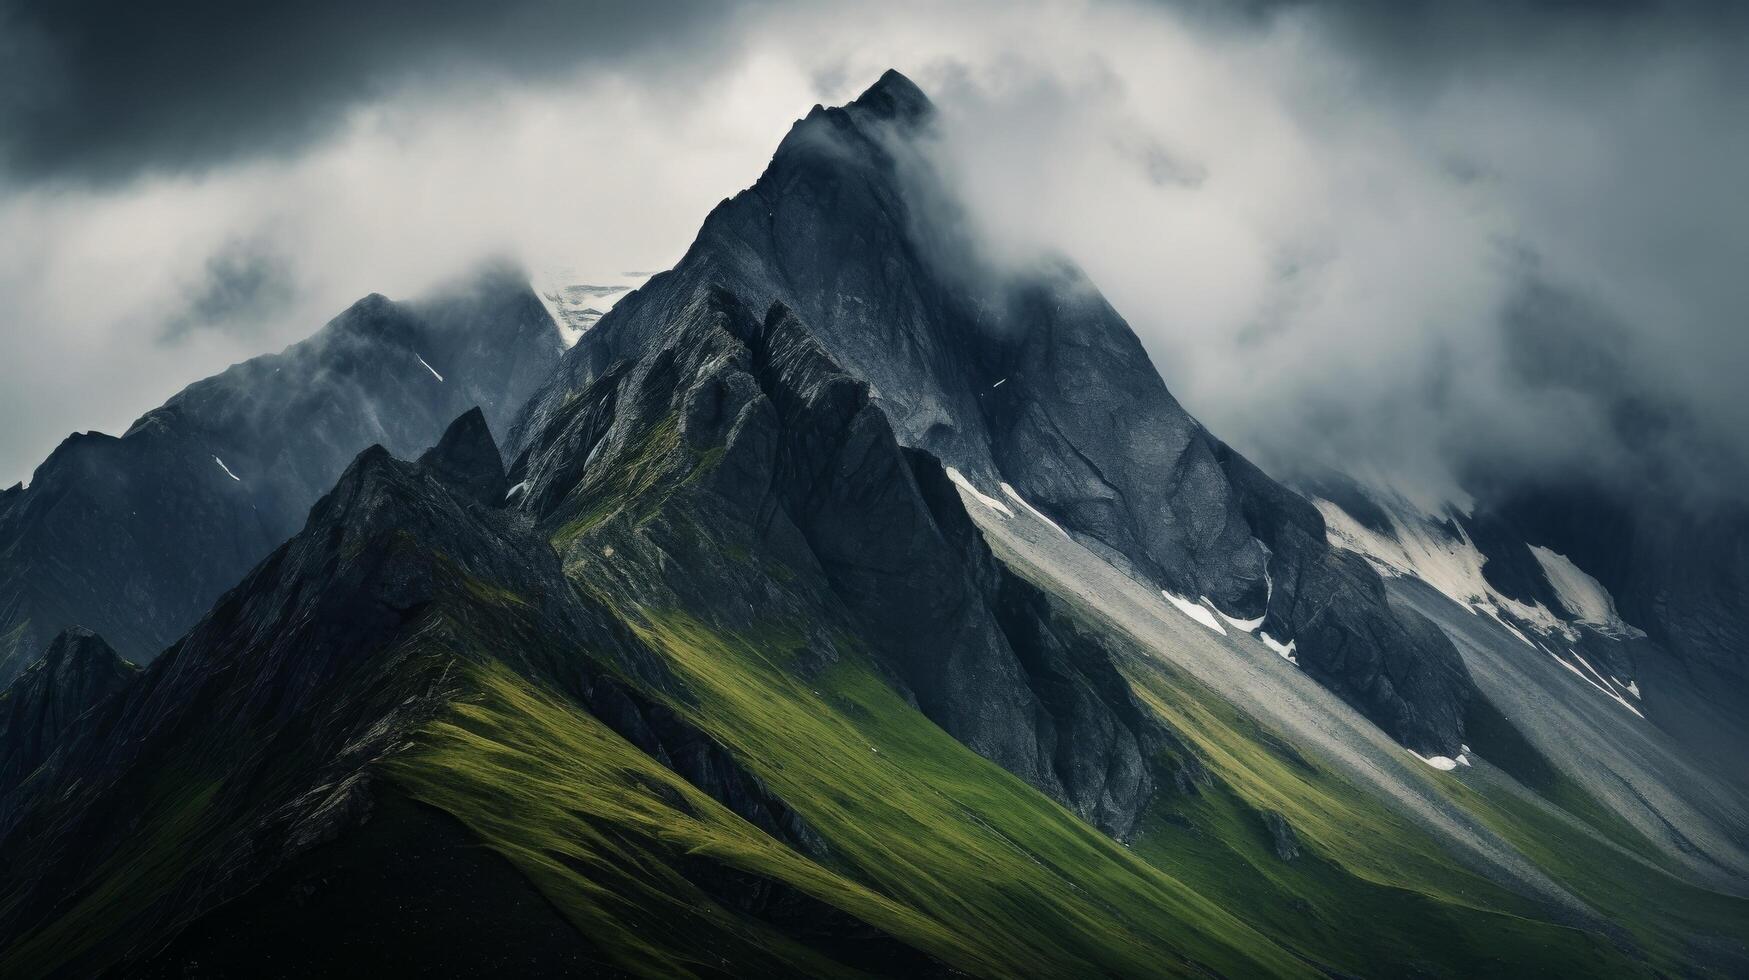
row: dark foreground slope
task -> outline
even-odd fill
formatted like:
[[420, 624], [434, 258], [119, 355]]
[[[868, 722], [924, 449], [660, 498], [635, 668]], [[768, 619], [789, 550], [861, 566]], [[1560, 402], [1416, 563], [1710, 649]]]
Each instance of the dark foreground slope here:
[[927, 450], [989, 489], [1004, 483], [1088, 544], [1161, 588], [1195, 602], [1200, 596], [1236, 620], [1263, 619], [1262, 628], [1282, 642], [1296, 641], [1303, 667], [1411, 747], [1432, 753], [1456, 753], [1471, 684], [1452, 646], [1417, 615], [1391, 606], [1370, 567], [1326, 546], [1320, 516], [1209, 435], [1170, 395], [1130, 328], [1079, 273], [1061, 262], [1023, 273], [995, 270], [953, 227], [952, 209], [916, 146], [933, 124], [933, 107], [912, 82], [890, 72], [849, 107], [815, 110], [791, 130], [757, 184], [713, 210], [681, 264], [618, 303], [573, 349], [519, 422], [514, 453], [522, 452], [577, 391], [653, 343], [704, 287], [718, 284], [757, 312], [778, 301], [794, 311], [847, 373], [866, 382], [902, 444]]
[[93, 432], [71, 436], [36, 471], [29, 486], [0, 492], [0, 685], [42, 654], [50, 639], [70, 624], [94, 628], [129, 659], [145, 663], [171, 643], [256, 562], [298, 529], [315, 499], [329, 488], [355, 454], [375, 442], [407, 455], [431, 444], [451, 418], [477, 404], [501, 436], [515, 410], [554, 365], [563, 345], [539, 301], [512, 269], [493, 269], [427, 300], [398, 304], [375, 294], [358, 302], [308, 340], [197, 382], [141, 418], [119, 438]]

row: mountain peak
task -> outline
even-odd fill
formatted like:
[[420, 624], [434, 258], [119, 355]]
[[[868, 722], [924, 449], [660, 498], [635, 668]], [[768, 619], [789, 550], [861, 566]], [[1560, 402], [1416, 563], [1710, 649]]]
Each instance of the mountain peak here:
[[848, 106], [862, 109], [883, 118], [913, 123], [933, 113], [934, 106], [928, 97], [915, 83], [895, 69], [888, 69], [879, 79]]
[[44, 655], [0, 694], [0, 795], [9, 790], [47, 758], [71, 724], [86, 711], [125, 686], [140, 674], [140, 669], [117, 654], [103, 638], [85, 627], [71, 626], [56, 636]]
[[502, 501], [506, 488], [506, 480], [498, 446], [491, 433], [482, 410], [477, 405], [453, 421], [436, 444], [419, 457], [418, 463], [450, 486], [485, 504], [494, 505]]

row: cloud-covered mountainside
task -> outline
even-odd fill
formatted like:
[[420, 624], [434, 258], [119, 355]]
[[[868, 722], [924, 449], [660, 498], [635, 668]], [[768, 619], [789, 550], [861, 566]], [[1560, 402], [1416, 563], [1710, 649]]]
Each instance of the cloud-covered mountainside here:
[[[712, 210], [680, 264], [619, 299], [568, 348], [540, 296], [495, 271], [480, 285], [414, 304], [365, 299], [304, 345], [195, 385], [118, 440], [92, 436], [111, 480], [84, 491], [69, 447], [0, 504], [16, 565], [11, 641], [30, 664], [0, 698], [0, 967], [7, 976], [297, 975], [918, 976], [1738, 975], [1749, 969], [1749, 796], [1743, 776], [1706, 747], [1742, 731], [1717, 688], [1731, 682], [1721, 599], [1657, 620], [1613, 566], [1520, 511], [1433, 514], [1333, 478], [1302, 493], [1277, 482], [1195, 421], [1165, 388], [1124, 319], [1067, 263], [992, 274], [918, 210], [945, 203], [918, 193], [940, 113], [910, 80], [890, 72], [848, 106], [815, 109], [790, 130], [758, 183]], [[206, 549], [139, 538], [187, 513], [240, 567], [222, 584]], [[114, 652], [156, 631], [175, 633], [143, 670]], [[60, 631], [75, 599], [103, 628]], [[155, 583], [214, 583], [210, 598]]]

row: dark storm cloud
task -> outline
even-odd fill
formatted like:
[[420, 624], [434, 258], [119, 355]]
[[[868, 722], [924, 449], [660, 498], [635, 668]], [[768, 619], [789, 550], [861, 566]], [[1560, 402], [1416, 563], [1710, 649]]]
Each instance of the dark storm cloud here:
[[16, 179], [67, 178], [112, 182], [143, 171], [200, 169], [241, 156], [292, 152], [328, 131], [348, 109], [402, 85], [439, 86], [474, 73], [499, 80], [531, 80], [562, 73], [588, 60], [611, 61], [635, 56], [707, 58], [710, 46], [698, 42], [715, 34], [740, 5], [712, 0], [629, 0], [601, 3], [530, 0], [401, 2], [397, 0], [311, 0], [295, 3], [177, 0], [165, 3], [97, 0], [0, 0], [0, 158]]

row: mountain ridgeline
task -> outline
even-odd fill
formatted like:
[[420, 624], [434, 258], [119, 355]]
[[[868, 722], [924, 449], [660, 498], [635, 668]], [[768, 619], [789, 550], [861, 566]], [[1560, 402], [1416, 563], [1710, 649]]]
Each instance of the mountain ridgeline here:
[[[0, 574], [18, 678], [0, 698], [0, 976], [598, 975], [615, 977], [1740, 975], [1749, 969], [1749, 807], [1741, 789], [1537, 642], [1590, 635], [1566, 622], [1483, 615], [1391, 558], [1409, 533], [1381, 509], [1374, 540], [1345, 509], [1283, 487], [1203, 429], [1168, 393], [1129, 328], [1072, 267], [985, 274], [970, 245], [923, 222], [917, 202], [938, 195], [911, 143], [939, 122], [915, 85], [891, 72], [855, 102], [798, 121], [755, 186], [714, 209], [680, 264], [619, 301], [567, 351], [537, 298], [500, 271], [453, 295], [409, 305], [366, 299], [306, 343], [194, 385], [120, 438], [76, 438], [0, 503]], [[1592, 774], [1605, 751], [1622, 758], [1616, 782]], [[1597, 746], [1582, 758], [1560, 743], [1571, 730]], [[175, 548], [148, 536], [186, 525]]]
[[359, 451], [375, 442], [405, 455], [426, 448], [460, 412], [478, 404], [501, 435], [526, 396], [549, 373], [563, 348], [556, 328], [517, 270], [496, 266], [420, 302], [396, 303], [376, 294], [362, 299], [310, 338], [279, 353], [257, 357], [190, 386], [134, 423], [120, 438], [93, 432], [71, 436], [38, 468], [29, 485], [0, 493], [0, 684], [35, 660], [59, 631], [74, 624], [94, 629], [131, 661], [147, 662], [178, 638], [226, 588], [301, 526], [311, 506]]

